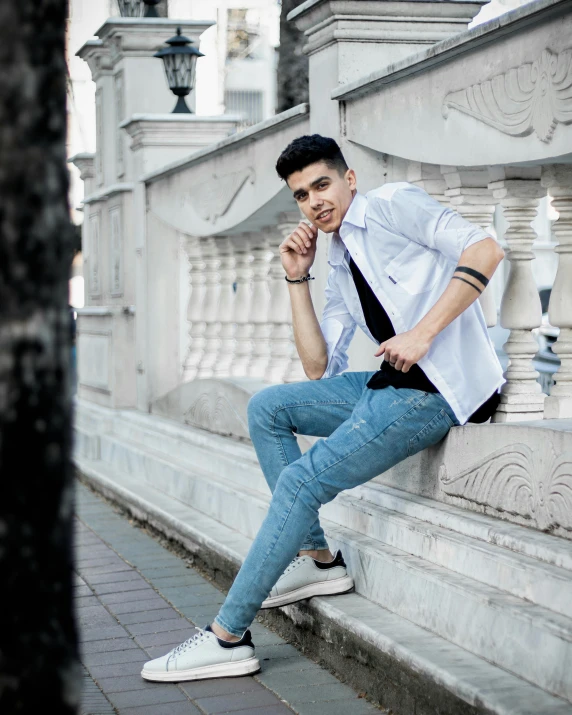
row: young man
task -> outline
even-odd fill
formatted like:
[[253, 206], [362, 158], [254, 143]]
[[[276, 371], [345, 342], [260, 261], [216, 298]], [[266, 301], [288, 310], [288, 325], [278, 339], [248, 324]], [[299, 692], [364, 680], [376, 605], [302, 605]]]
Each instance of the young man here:
[[[421, 188], [405, 183], [387, 184], [364, 195], [357, 193], [355, 173], [347, 165], [335, 141], [318, 135], [296, 138], [278, 158], [277, 172], [287, 183], [306, 218], [279, 247], [290, 292], [296, 346], [309, 381], [268, 387], [255, 395], [248, 404], [250, 433], [262, 468], [273, 495], [266, 518], [214, 623], [163, 657], [146, 663], [141, 675], [148, 680], [174, 681], [248, 674], [260, 669], [248, 628], [260, 607], [267, 608], [291, 603], [312, 596], [348, 592], [353, 585], [340, 552], [331, 554], [318, 518], [318, 509], [342, 491], [360, 485], [411, 455], [442, 440], [453, 425], [485, 421], [496, 411], [503, 376], [477, 299], [505, 255], [494, 239], [427, 195]], [[315, 259], [318, 230], [332, 234], [326, 302], [321, 323], [317, 320], [309, 289], [309, 271]], [[346, 351], [357, 325], [379, 346], [374, 355], [384, 359], [378, 372], [340, 372], [348, 366]], [[294, 433], [324, 437], [302, 456]]]

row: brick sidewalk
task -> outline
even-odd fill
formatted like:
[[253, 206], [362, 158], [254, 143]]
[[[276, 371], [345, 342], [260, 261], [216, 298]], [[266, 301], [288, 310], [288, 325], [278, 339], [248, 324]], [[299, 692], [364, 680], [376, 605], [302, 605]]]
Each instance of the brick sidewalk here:
[[78, 483], [76, 529], [76, 604], [81, 646], [81, 659], [85, 670], [81, 715], [95, 715], [117, 713], [128, 715], [212, 715], [231, 712], [235, 715], [370, 715], [381, 712], [270, 630], [255, 622], [251, 628], [262, 671], [253, 677], [232, 678], [175, 684], [146, 683], [140, 676], [142, 664], [151, 658], [160, 656], [192, 635], [194, 626], [203, 627], [214, 618], [225, 595], [188, 565], [82, 485]]

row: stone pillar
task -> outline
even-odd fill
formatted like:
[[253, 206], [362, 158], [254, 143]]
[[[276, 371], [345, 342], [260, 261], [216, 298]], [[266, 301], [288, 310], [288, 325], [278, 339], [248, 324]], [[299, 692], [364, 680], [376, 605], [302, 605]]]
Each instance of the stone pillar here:
[[532, 246], [536, 236], [531, 224], [536, 215], [539, 201], [544, 192], [534, 170], [528, 170], [533, 176], [512, 178], [508, 171], [501, 170], [501, 177], [489, 184], [494, 197], [502, 205], [508, 226], [505, 236], [508, 247], [507, 259], [510, 263], [510, 273], [502, 299], [500, 321], [503, 327], [510, 329], [510, 335], [504, 348], [510, 360], [505, 376], [507, 380], [501, 391], [501, 403], [497, 412], [493, 417], [494, 422], [516, 422], [542, 418], [545, 398], [537, 381], [538, 374], [531, 363], [539, 347], [531, 331], [541, 324], [541, 303], [530, 265], [534, 257]]
[[558, 244], [555, 250], [559, 255], [558, 269], [551, 294], [549, 306], [549, 318], [551, 325], [560, 328], [559, 336], [552, 350], [560, 357], [561, 365], [555, 376], [556, 383], [551, 389], [551, 394], [545, 400], [544, 418], [572, 418], [572, 165], [551, 165], [543, 168], [542, 183], [552, 198], [552, 205], [559, 215], [552, 228]]
[[249, 241], [249, 236], [245, 234], [231, 238], [235, 255], [236, 279], [236, 294], [233, 317], [235, 325], [235, 352], [230, 372], [232, 376], [240, 377], [248, 375], [248, 367], [252, 350], [252, 334], [253, 326], [251, 322], [252, 287], [252, 270], [251, 266], [252, 258]]
[[[443, 166], [441, 169], [448, 187], [444, 192], [451, 208], [462, 216], [468, 221], [480, 227], [484, 230], [488, 230], [493, 223], [496, 202], [488, 185], [489, 181], [489, 176], [486, 168], [462, 168]], [[493, 293], [489, 285], [478, 298], [488, 327], [494, 327], [497, 322], [497, 310]]]
[[202, 243], [202, 252], [205, 269], [205, 298], [202, 308], [204, 320], [206, 324], [204, 335], [205, 342], [204, 351], [198, 367], [197, 378], [213, 377], [215, 364], [218, 353], [220, 324], [217, 320], [220, 294], [220, 276], [219, 272], [220, 260], [217, 250], [216, 239], [212, 238], [203, 238]]
[[203, 308], [205, 297], [205, 265], [202, 254], [202, 247], [200, 239], [195, 237], [188, 237], [185, 247], [189, 261], [190, 294], [187, 311], [187, 319], [189, 323], [189, 329], [190, 345], [184, 362], [183, 375], [183, 381], [193, 380], [197, 375], [199, 365], [202, 359], [205, 345], [205, 339], [204, 335], [206, 326], [203, 316]]
[[235, 279], [235, 259], [231, 239], [227, 237], [220, 237], [215, 240], [220, 261], [219, 271], [220, 277], [220, 295], [218, 305], [218, 313], [217, 320], [220, 324], [218, 352], [213, 370], [215, 377], [226, 377], [230, 376], [235, 350], [235, 326], [233, 314], [235, 299], [234, 283]]

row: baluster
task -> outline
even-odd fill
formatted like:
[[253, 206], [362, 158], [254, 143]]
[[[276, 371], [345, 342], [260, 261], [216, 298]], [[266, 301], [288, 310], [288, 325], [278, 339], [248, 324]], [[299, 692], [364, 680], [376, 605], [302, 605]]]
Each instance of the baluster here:
[[551, 294], [549, 306], [549, 322], [560, 329], [559, 336], [552, 349], [560, 357], [561, 366], [554, 376], [556, 384], [552, 386], [550, 395], [545, 400], [544, 418], [572, 418], [572, 167], [568, 165], [551, 165], [543, 168], [542, 185], [546, 187], [552, 199], [552, 205], [559, 215], [552, 227], [558, 244], [554, 250], [559, 256], [557, 271]]
[[[443, 175], [448, 187], [445, 192], [451, 208], [462, 216], [468, 221], [488, 231], [493, 223], [496, 203], [488, 186], [489, 181], [488, 170], [481, 168], [466, 168], [448, 167], [442, 167]], [[494, 327], [497, 322], [497, 310], [494, 296], [490, 284], [478, 298], [488, 327]]]
[[235, 326], [233, 314], [234, 309], [235, 295], [233, 284], [235, 280], [235, 261], [232, 244], [230, 237], [222, 237], [217, 239], [217, 248], [220, 260], [219, 272], [220, 276], [220, 296], [218, 306], [218, 315], [217, 319], [220, 324], [218, 353], [214, 367], [214, 375], [218, 377], [229, 377], [235, 353]]
[[189, 262], [190, 295], [187, 310], [187, 320], [189, 324], [189, 332], [190, 344], [185, 358], [183, 370], [183, 381], [189, 381], [195, 379], [203, 354], [205, 343], [204, 334], [206, 327], [203, 315], [203, 305], [205, 297], [205, 279], [204, 270], [205, 266], [202, 256], [202, 247], [200, 239], [190, 236], [185, 242], [185, 248]]
[[204, 335], [205, 345], [203, 353], [198, 369], [197, 378], [213, 377], [214, 367], [218, 353], [220, 324], [217, 320], [220, 291], [220, 275], [218, 270], [220, 263], [215, 238], [205, 238], [201, 240], [203, 244], [203, 257], [205, 269], [205, 297], [203, 305], [203, 318], [206, 323]]
[[545, 398], [537, 381], [538, 373], [533, 367], [532, 360], [539, 348], [531, 331], [541, 324], [541, 304], [530, 263], [534, 256], [532, 245], [537, 236], [530, 224], [536, 215], [539, 202], [543, 192], [539, 179], [525, 179], [503, 178], [490, 184], [493, 195], [502, 205], [508, 225], [505, 238], [508, 248], [507, 258], [510, 264], [510, 272], [501, 303], [500, 324], [511, 331], [504, 348], [509, 358], [509, 364], [505, 375], [507, 382], [502, 386], [501, 403], [497, 412], [493, 417], [493, 422], [515, 422], [542, 418]]
[[[292, 318], [290, 298], [288, 287], [284, 279], [285, 273], [282, 267], [280, 273], [282, 283], [285, 289], [285, 298], [284, 313], [287, 317], [287, 333], [290, 346], [288, 352], [288, 360], [281, 380], [286, 383], [300, 382], [308, 379], [304, 372], [302, 364], [296, 348], [292, 324]], [[297, 226], [299, 222], [300, 215], [296, 213], [285, 213], [280, 216], [282, 220], [277, 227], [283, 240], [289, 236]], [[311, 291], [314, 283], [310, 282], [309, 286]], [[286, 333], [285, 327], [281, 329], [282, 333]]]
[[264, 377], [267, 382], [279, 383], [283, 381], [292, 360], [292, 339], [291, 308], [288, 287], [284, 279], [285, 273], [282, 265], [279, 248], [282, 240], [291, 233], [297, 224], [289, 223], [287, 224], [279, 224], [278, 228], [280, 232], [280, 243], [275, 246], [270, 264], [270, 318], [272, 325], [270, 337], [270, 357], [268, 366]]
[[269, 264], [271, 256], [268, 239], [261, 234], [252, 234], [252, 252], [253, 256], [252, 269], [252, 298], [250, 319], [253, 325], [252, 336], [252, 351], [247, 369], [248, 375], [262, 378], [266, 371], [270, 357], [270, 335], [272, 328], [272, 324], [269, 320], [270, 315]]
[[248, 236], [242, 235], [231, 238], [235, 254], [236, 280], [236, 295], [234, 303], [233, 319], [235, 324], [235, 350], [230, 372], [232, 376], [246, 376], [252, 349], [252, 343], [251, 339], [253, 326], [250, 320], [252, 293], [251, 276], [252, 278], [251, 264], [252, 258]]

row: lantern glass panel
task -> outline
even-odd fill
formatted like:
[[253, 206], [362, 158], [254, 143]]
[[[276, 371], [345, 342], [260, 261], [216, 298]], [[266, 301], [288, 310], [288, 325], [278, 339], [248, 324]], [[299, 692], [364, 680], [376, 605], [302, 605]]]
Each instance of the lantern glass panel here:
[[190, 89], [194, 86], [194, 72], [196, 64], [196, 55], [177, 53], [178, 54], [167, 55], [163, 57], [167, 79], [170, 88], [182, 88], [186, 87]]
[[145, 10], [145, 5], [142, 0], [118, 0], [119, 9], [121, 16], [128, 17], [143, 17]]

